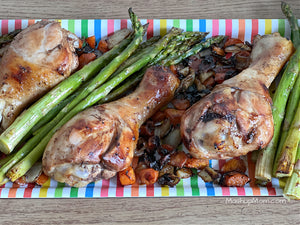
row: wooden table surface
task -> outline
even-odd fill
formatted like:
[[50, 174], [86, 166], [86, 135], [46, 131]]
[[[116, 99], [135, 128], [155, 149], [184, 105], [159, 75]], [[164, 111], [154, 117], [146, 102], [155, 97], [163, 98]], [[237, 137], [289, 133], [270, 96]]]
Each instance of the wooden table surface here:
[[[0, 224], [97, 224], [101, 223], [110, 224], [120, 223], [125, 224], [204, 224], [209, 221], [213, 224], [240, 224], [244, 223], [259, 224], [300, 224], [300, 201], [287, 201], [281, 197], [228, 198], [224, 197], [175, 197], [171, 198], [108, 198], [86, 199], [0, 199], [1, 214]], [[248, 18], [285, 18], [280, 11], [280, 0], [251, 0], [245, 1], [241, 0], [231, 1], [225, 0], [219, 1], [215, 0], [205, 1], [196, 0], [192, 1], [150, 0], [112, 0], [108, 1], [90, 0], [49, 0], [28, 0], [24, 1], [14, 0], [1, 0], [0, 15], [2, 19], [48, 18], [73, 19], [116, 19], [127, 18], [127, 9], [132, 6], [138, 17], [152, 19], [179, 18], [186, 19], [199, 18], [208, 19], [239, 18], [243, 19]], [[300, 17], [300, 0], [290, 0], [294, 13]]]

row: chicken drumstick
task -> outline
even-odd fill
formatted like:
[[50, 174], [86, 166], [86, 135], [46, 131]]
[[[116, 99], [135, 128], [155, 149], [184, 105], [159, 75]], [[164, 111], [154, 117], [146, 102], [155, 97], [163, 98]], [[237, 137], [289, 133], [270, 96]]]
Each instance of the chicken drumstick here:
[[254, 42], [254, 47], [251, 54], [251, 62], [249, 67], [236, 76], [216, 86], [210, 94], [199, 101], [186, 111], [181, 120], [181, 133], [183, 141], [192, 156], [197, 158], [222, 159], [244, 155], [251, 151], [263, 148], [271, 141], [273, 134], [273, 120], [271, 107], [272, 101], [268, 92], [268, 88], [276, 76], [289, 58], [293, 51], [293, 47], [292, 43], [275, 32], [273, 35], [257, 36]]
[[43, 158], [43, 168], [45, 173], [60, 182], [64, 182], [72, 186], [80, 187], [84, 186], [93, 181], [110, 178], [120, 171], [128, 167], [131, 163], [134, 151], [139, 135], [139, 127], [157, 110], [172, 99], [175, 91], [179, 84], [178, 78], [167, 68], [158, 66], [154, 66], [147, 70], [137, 90], [131, 94], [119, 100], [90, 108], [76, 115], [58, 131], [54, 135], [46, 147]]

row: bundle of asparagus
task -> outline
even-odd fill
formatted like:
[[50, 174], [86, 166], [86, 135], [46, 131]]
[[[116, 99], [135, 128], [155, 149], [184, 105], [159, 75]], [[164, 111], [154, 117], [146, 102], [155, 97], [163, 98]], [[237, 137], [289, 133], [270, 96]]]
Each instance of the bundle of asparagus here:
[[274, 136], [267, 148], [261, 151], [256, 164], [255, 177], [260, 182], [270, 182], [272, 175], [275, 177], [289, 177], [288, 181], [284, 190], [284, 195], [293, 198], [300, 199], [300, 187], [296, 185], [300, 183], [299, 162], [300, 120], [300, 78], [299, 74], [300, 66], [300, 36], [298, 24], [298, 21], [293, 14], [290, 6], [284, 2], [282, 2], [281, 7], [290, 24], [292, 35], [292, 41], [296, 49], [296, 51], [289, 61], [288, 65], [283, 74], [279, 84], [273, 97], [273, 106], [272, 110], [274, 122]]
[[[2, 166], [0, 170], [0, 183], [3, 184], [9, 180], [14, 181], [25, 174], [42, 156], [44, 150], [47, 144], [55, 132], [76, 114], [97, 103], [102, 103], [110, 100], [125, 92], [131, 87], [140, 81], [146, 68], [155, 64], [169, 65], [177, 63], [189, 56], [185, 51], [189, 51], [194, 54], [214, 43], [219, 43], [224, 39], [224, 35], [210, 38], [204, 41], [200, 41], [208, 34], [200, 32], [182, 32], [182, 30], [177, 28], [173, 28], [163, 37], [159, 39], [155, 38], [149, 40], [145, 43], [141, 44], [144, 32], [147, 26], [143, 27], [131, 9], [129, 9], [130, 18], [135, 32], [112, 49], [94, 61], [85, 66], [80, 70], [62, 82], [20, 115], [10, 127], [1, 134], [0, 139], [0, 150], [6, 154], [12, 153], [25, 139], [24, 145], [16, 152], [10, 155], [0, 162]], [[176, 61], [171, 63], [171, 59]]]

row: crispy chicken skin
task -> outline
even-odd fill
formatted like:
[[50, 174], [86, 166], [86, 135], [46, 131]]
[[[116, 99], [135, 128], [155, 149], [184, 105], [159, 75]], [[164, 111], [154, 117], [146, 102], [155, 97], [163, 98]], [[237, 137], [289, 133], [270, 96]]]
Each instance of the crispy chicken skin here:
[[139, 127], [157, 110], [172, 99], [175, 91], [179, 84], [177, 77], [166, 67], [154, 66], [147, 70], [138, 88], [131, 94], [119, 100], [109, 103], [92, 107], [78, 114], [56, 132], [48, 144], [44, 153], [43, 160], [43, 169], [46, 174], [60, 182], [64, 182], [72, 186], [80, 187], [97, 180], [111, 178], [118, 172], [128, 167], [131, 163], [139, 135]]
[[268, 88], [276, 76], [294, 51], [292, 43], [277, 33], [271, 35], [259, 36], [255, 37], [254, 46], [251, 55], [251, 62], [249, 67], [236, 76], [216, 86], [210, 94], [199, 101], [186, 111], [181, 120], [181, 136], [186, 147], [192, 156], [197, 158], [222, 159], [244, 155], [251, 151], [266, 147], [273, 137], [273, 120], [271, 107], [272, 101], [268, 92]]
[[7, 49], [0, 62], [0, 113], [1, 129], [3, 130], [7, 128], [21, 112], [27, 106], [42, 95], [48, 91], [54, 86], [67, 77], [78, 67], [78, 58], [75, 52], [75, 47], [79, 45], [78, 39], [75, 35], [60, 27], [59, 22], [49, 21], [41, 21], [25, 29], [16, 36]]

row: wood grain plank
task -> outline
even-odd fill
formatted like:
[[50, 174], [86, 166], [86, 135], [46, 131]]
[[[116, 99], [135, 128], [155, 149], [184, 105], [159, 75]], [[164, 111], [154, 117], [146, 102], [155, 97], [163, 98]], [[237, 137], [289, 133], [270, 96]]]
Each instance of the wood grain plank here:
[[[106, 1], [100, 0], [66, 0], [62, 1], [58, 0], [47, 1], [33, 0], [20, 1], [14, 0], [1, 0], [0, 14], [2, 18], [12, 19], [21, 18], [38, 18], [83, 19], [107, 19], [112, 18], [117, 19], [128, 18], [127, 8], [132, 7], [140, 18], [158, 18], [162, 19], [179, 18], [185, 19], [196, 18], [202, 18], [206, 19], [215, 18], [219, 19], [226, 18], [259, 18], [263, 19], [270, 18], [284, 18], [281, 12], [280, 5], [281, 0], [250, 0], [246, 1], [242, 0], [232, 0], [234, 1], [222, 0], [199, 1], [195, 0], [186, 1], [178, 0], [170, 0], [166, 1], [156, 0], [147, 1], [143, 0], [125, 0], [121, 1], [115, 0]], [[294, 0], [288, 2], [292, 4], [295, 13], [300, 14], [300, 1]]]

